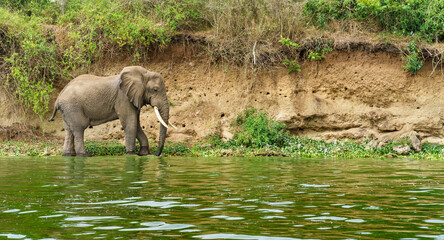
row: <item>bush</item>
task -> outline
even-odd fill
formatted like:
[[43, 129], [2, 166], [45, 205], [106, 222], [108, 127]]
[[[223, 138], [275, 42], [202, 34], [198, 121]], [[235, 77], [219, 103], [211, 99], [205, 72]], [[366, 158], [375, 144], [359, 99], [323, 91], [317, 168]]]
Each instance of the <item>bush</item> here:
[[403, 69], [408, 71], [414, 74], [422, 68], [423, 64], [423, 60], [421, 54], [420, 56], [420, 51], [417, 47], [417, 45], [415, 41], [413, 41], [408, 44], [409, 49], [407, 56], [403, 58], [406, 63], [406, 64], [402, 66]]
[[37, 114], [41, 116], [48, 111], [49, 94], [54, 90], [53, 86], [53, 82], [61, 76], [57, 62], [57, 48], [52, 42], [51, 37], [47, 35], [47, 29], [41, 24], [43, 19], [35, 17], [25, 17], [2, 8], [0, 8], [0, 32], [5, 33], [0, 36], [0, 40], [3, 44], [0, 50], [5, 64], [1, 66], [0, 71], [6, 75], [2, 80], [4, 85], [15, 95], [19, 103], [26, 108], [31, 109]]
[[378, 25], [381, 31], [386, 31], [408, 35], [417, 34], [425, 38], [430, 41], [438, 41], [444, 39], [444, 2], [436, 0], [309, 0], [304, 6], [304, 15], [308, 18], [310, 23], [320, 27], [324, 29], [332, 19], [341, 20], [350, 19], [372, 24], [374, 23]]
[[147, 17], [150, 10], [145, 8], [143, 2], [133, 1], [128, 2], [110, 1], [89, 1], [71, 0], [66, 7], [65, 14], [58, 19], [59, 26], [66, 28], [68, 30], [65, 39], [63, 57], [66, 71], [75, 70], [80, 67], [85, 67], [107, 53], [113, 53], [117, 54], [121, 51], [126, 51], [133, 54], [135, 57], [140, 58], [140, 53], [145, 53], [151, 46], [162, 46], [167, 44], [170, 40], [169, 36], [173, 31], [166, 26], [155, 26], [151, 20]]
[[281, 147], [289, 143], [289, 132], [285, 129], [286, 125], [271, 119], [265, 111], [258, 111], [253, 108], [251, 108], [238, 115], [234, 122], [234, 125], [237, 129], [232, 140], [230, 140], [230, 143], [235, 146], [252, 147], [259, 148], [269, 146]]
[[156, 25], [147, 16], [155, 15], [155, 6], [151, 6], [145, 1], [70, 0], [61, 13], [55, 2], [44, 0], [35, 1], [1, 0], [0, 5], [8, 8], [0, 7], [0, 61], [6, 64], [0, 64], [0, 81], [25, 109], [30, 109], [41, 118], [47, 112], [51, 93], [54, 89], [53, 85], [56, 81], [69, 79], [71, 74], [76, 75], [86, 72], [89, 65], [101, 57], [116, 54], [132, 54], [136, 61], [147, 54], [148, 50], [154, 46], [165, 46], [170, 40], [170, 36], [175, 32], [171, 25]]

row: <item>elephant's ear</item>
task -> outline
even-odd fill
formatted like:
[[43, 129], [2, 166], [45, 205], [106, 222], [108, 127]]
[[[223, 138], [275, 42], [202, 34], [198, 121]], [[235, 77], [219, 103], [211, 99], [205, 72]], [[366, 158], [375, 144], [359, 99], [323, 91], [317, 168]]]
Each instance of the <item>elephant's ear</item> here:
[[140, 109], [143, 105], [143, 97], [145, 90], [145, 86], [143, 83], [143, 75], [140, 69], [138, 69], [142, 67], [125, 67], [121, 73], [121, 80], [120, 87], [130, 100], [136, 108]]

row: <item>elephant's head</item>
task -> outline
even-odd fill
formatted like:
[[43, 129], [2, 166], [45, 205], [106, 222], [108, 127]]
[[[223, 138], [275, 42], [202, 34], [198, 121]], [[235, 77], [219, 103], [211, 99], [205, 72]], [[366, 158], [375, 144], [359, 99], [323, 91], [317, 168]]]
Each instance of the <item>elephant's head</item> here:
[[153, 107], [160, 122], [160, 131], [157, 155], [158, 157], [160, 155], [163, 149], [165, 141], [169, 118], [169, 102], [166, 93], [166, 89], [164, 81], [161, 75], [155, 72], [151, 72], [140, 66], [130, 66], [123, 69], [121, 73], [121, 81], [120, 86], [123, 91], [128, 97], [135, 107], [140, 110], [142, 106], [148, 104]]

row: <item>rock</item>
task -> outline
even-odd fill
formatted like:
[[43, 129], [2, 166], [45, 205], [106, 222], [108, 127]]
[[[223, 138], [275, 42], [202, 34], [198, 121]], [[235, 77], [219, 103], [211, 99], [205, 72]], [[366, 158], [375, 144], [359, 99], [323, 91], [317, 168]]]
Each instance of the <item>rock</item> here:
[[387, 142], [379, 142], [377, 146], [378, 149], [380, 149], [386, 146], [387, 144]]
[[287, 157], [287, 156], [281, 153], [274, 151], [270, 151], [268, 152], [256, 153], [255, 156], [264, 156], [268, 157], [275, 156], [283, 157]]
[[404, 138], [408, 138], [409, 139], [411, 143], [411, 147], [416, 151], [414, 152], [420, 152], [421, 150], [421, 142], [418, 137], [418, 133], [415, 131], [409, 131], [411, 132], [404, 133], [404, 134], [400, 136], [400, 139]]
[[233, 138], [233, 134], [228, 130], [230, 129], [224, 128], [222, 131], [222, 137], [224, 140], [228, 140]]
[[370, 141], [366, 146], [365, 150], [370, 151], [368, 150], [372, 150], [372, 149], [377, 147], [378, 145], [378, 141], [377, 141], [373, 139], [373, 140]]
[[416, 134], [415, 135], [411, 135], [410, 138], [411, 144], [413, 148], [415, 151], [416, 152], [420, 152], [422, 150], [421, 147], [421, 142], [418, 138]]
[[221, 152], [221, 156], [232, 156], [233, 154], [233, 150], [229, 149], [222, 149]]
[[424, 138], [421, 143], [423, 144], [427, 142], [432, 144], [443, 145], [444, 145], [444, 139], [439, 137], [426, 137], [428, 138]]
[[410, 153], [411, 149], [407, 144], [403, 144], [403, 145], [394, 146], [393, 149], [398, 155], [408, 155]]

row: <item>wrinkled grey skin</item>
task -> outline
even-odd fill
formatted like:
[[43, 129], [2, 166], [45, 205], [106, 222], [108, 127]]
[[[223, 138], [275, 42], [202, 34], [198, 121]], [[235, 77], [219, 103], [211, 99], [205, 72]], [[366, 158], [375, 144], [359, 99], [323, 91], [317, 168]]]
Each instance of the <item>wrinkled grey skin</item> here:
[[[63, 150], [63, 156], [79, 156], [86, 157], [90, 156], [86, 151], [84, 144], [84, 131], [87, 127], [101, 124], [112, 120], [119, 119], [125, 132], [125, 145], [127, 154], [135, 154], [135, 139], [139, 141], [141, 148], [139, 155], [146, 155], [150, 154], [148, 140], [141, 127], [139, 117], [141, 107], [147, 104], [158, 108], [163, 119], [168, 125], [169, 117], [169, 106], [164, 81], [160, 74], [151, 72], [140, 66], [125, 67], [119, 75], [104, 77], [100, 77], [92, 75], [82, 75], [72, 80], [62, 91], [56, 100], [53, 115], [48, 121], [52, 121], [57, 111], [61, 112], [64, 123], [66, 135]], [[160, 123], [160, 133], [157, 156], [161, 154], [164, 146], [166, 135], [166, 128]]]

